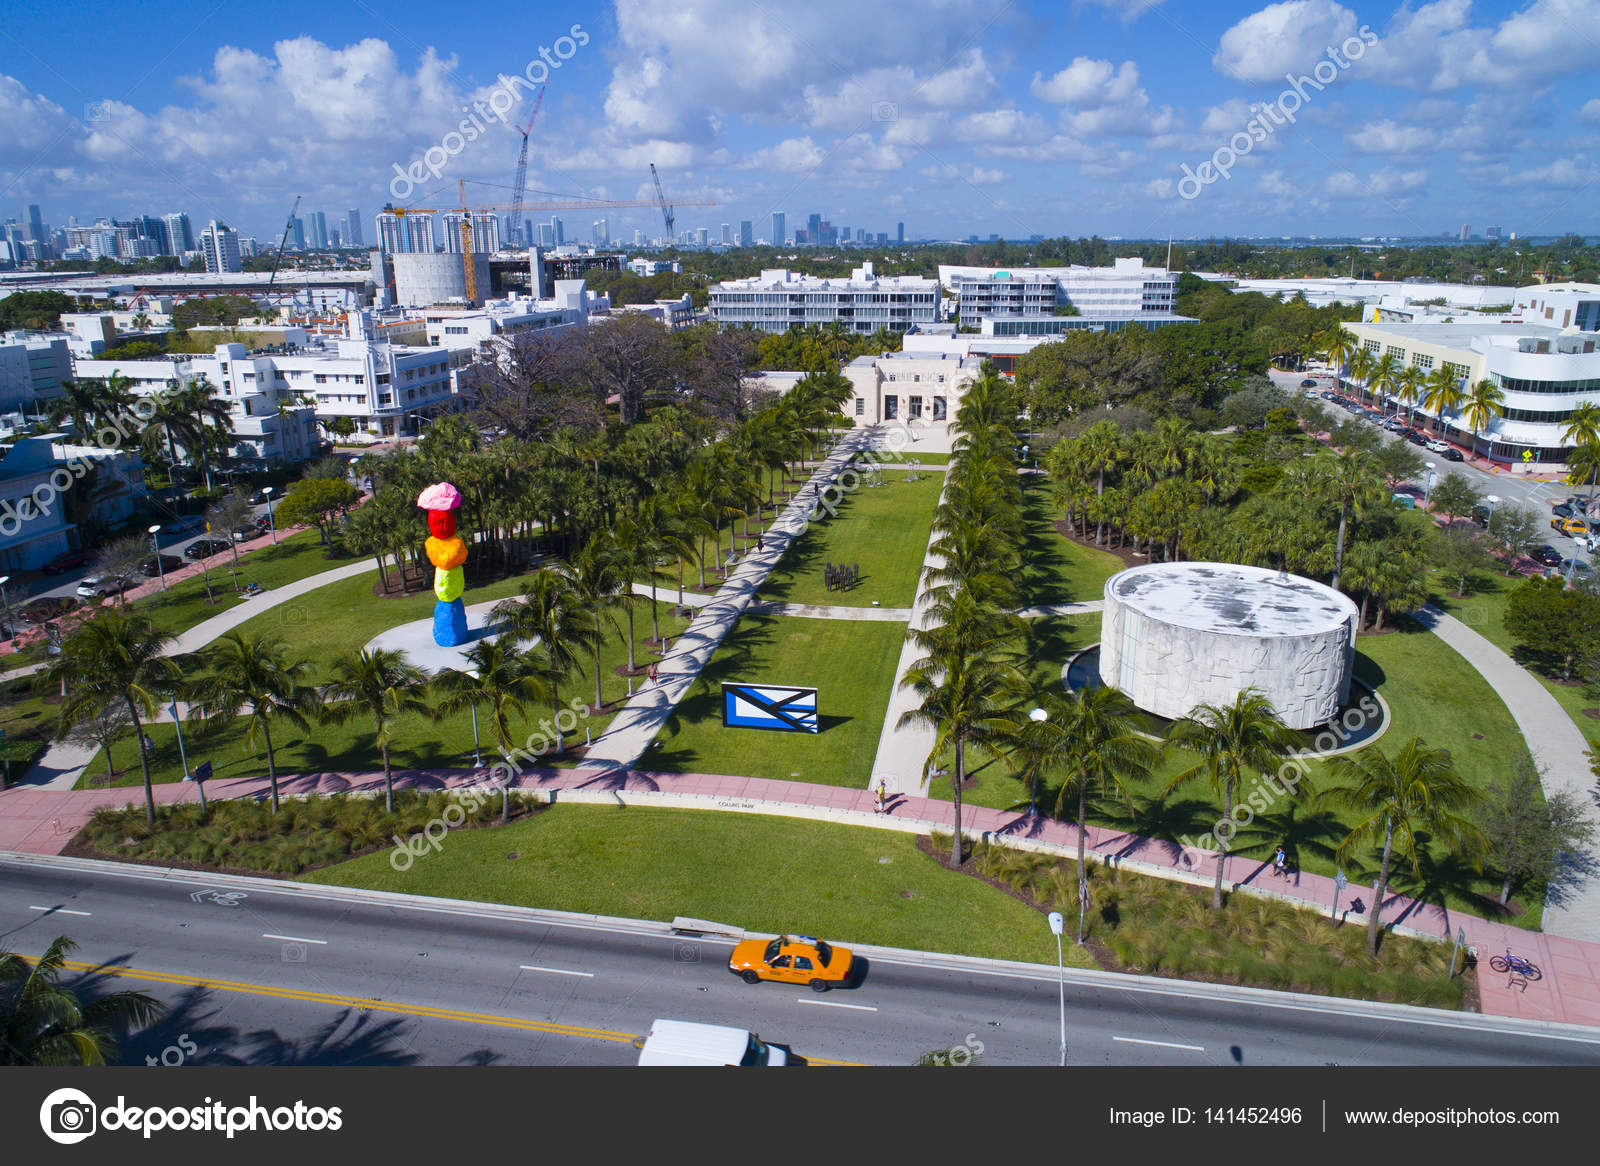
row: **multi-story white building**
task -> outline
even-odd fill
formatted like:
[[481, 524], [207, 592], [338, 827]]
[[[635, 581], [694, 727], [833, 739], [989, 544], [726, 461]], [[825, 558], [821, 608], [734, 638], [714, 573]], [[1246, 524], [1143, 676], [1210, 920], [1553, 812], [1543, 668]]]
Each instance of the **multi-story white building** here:
[[[0, 463], [0, 574], [35, 569], [72, 547], [73, 513], [82, 513], [114, 528], [126, 520], [145, 491], [143, 465], [136, 449], [111, 445], [106, 447], [71, 444], [60, 433], [23, 437], [9, 448]], [[93, 493], [82, 486], [93, 475]]]
[[845, 366], [844, 373], [855, 391], [843, 406], [844, 413], [858, 428], [894, 421], [945, 425], [955, 416], [967, 386], [981, 374], [982, 359], [950, 353], [900, 352], [858, 357]]
[[206, 269], [208, 273], [242, 272], [242, 265], [237, 233], [223, 224], [211, 219], [206, 229], [201, 232], [200, 243], [205, 256]]
[[[499, 250], [501, 245], [500, 216], [487, 212], [470, 212], [473, 247], [474, 252], [480, 254], [491, 254]], [[462, 224], [470, 216], [460, 212], [446, 212], [443, 219], [445, 252], [453, 254], [462, 252]]]
[[61, 394], [63, 384], [72, 374], [69, 348], [65, 337], [21, 332], [9, 332], [0, 341], [0, 412], [35, 414]]
[[[1341, 326], [1375, 357], [1393, 355], [1402, 367], [1414, 366], [1426, 374], [1444, 367], [1467, 389], [1481, 380], [1491, 380], [1504, 394], [1503, 412], [1475, 436], [1458, 411], [1447, 411], [1444, 421], [1451, 437], [1492, 461], [1509, 466], [1565, 462], [1572, 446], [1562, 435], [1575, 406], [1581, 403], [1600, 404], [1600, 337], [1575, 327], [1472, 321], [1408, 323], [1374, 322], [1348, 323]], [[1432, 418], [1435, 414], [1419, 401], [1414, 408], [1420, 416]]]
[[413, 214], [390, 211], [379, 212], [376, 221], [380, 249], [387, 254], [431, 253], [435, 252], [433, 219], [431, 214]]
[[916, 276], [876, 277], [869, 261], [845, 279], [806, 276], [784, 269], [763, 270], [759, 276], [715, 284], [709, 293], [712, 318], [719, 324], [768, 332], [782, 332], [806, 326], [838, 323], [851, 332], [869, 333], [882, 329], [900, 332], [917, 325], [936, 322], [941, 301], [938, 280]]
[[1024, 269], [987, 268], [940, 265], [939, 281], [953, 293], [962, 325], [975, 326], [984, 318], [1052, 317], [1058, 308], [1074, 307], [1083, 317], [1111, 320], [1174, 317], [1177, 303], [1177, 275], [1163, 268], [1148, 268], [1137, 258], [1116, 258], [1110, 268], [1079, 266]]
[[1518, 289], [1513, 299], [1513, 312], [1520, 321], [1542, 324], [1561, 329], [1576, 328], [1585, 332], [1600, 332], [1600, 285], [1568, 282], [1560, 284], [1536, 285]]
[[642, 258], [635, 258], [628, 261], [627, 268], [634, 274], [642, 278], [646, 278], [665, 273], [681, 273], [681, 262], [674, 260], [654, 260]]
[[185, 252], [198, 250], [187, 213], [169, 213], [164, 218], [169, 242], [173, 254], [180, 256]]

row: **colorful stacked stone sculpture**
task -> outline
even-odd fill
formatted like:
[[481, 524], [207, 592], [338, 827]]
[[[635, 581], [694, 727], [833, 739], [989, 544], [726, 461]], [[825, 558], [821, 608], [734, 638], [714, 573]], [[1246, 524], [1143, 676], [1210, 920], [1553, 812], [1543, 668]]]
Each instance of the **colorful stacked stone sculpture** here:
[[450, 483], [438, 483], [427, 488], [418, 496], [417, 505], [426, 511], [430, 535], [425, 544], [427, 557], [436, 569], [434, 587], [436, 598], [433, 633], [436, 645], [455, 646], [466, 643], [468, 636], [465, 608], [462, 597], [464, 590], [464, 565], [468, 548], [457, 534], [455, 512], [461, 506], [461, 494]]

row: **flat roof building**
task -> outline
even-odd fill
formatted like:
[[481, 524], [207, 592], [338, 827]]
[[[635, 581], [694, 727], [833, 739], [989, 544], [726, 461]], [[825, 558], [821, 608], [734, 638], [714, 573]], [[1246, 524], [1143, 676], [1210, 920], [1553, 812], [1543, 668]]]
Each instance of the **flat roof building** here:
[[839, 324], [851, 332], [870, 333], [883, 329], [902, 333], [915, 325], [932, 323], [938, 320], [940, 301], [938, 280], [915, 276], [877, 277], [870, 261], [853, 270], [848, 279], [806, 276], [786, 269], [766, 269], [757, 276], [718, 283], [710, 289], [710, 314], [718, 324], [775, 333], [816, 325]]

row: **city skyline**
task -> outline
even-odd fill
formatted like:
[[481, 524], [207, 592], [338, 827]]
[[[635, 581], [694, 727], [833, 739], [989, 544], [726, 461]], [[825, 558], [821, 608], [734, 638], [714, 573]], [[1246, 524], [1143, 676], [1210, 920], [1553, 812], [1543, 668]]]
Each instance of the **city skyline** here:
[[[1466, 223], [1514, 223], [1519, 235], [1596, 232], [1596, 212], [1581, 191], [1599, 179], [1600, 103], [1586, 87], [1600, 50], [1582, 31], [1600, 11], [1598, 0], [1541, 0], [1471, 6], [1456, 0], [1360, 13], [1330, 0], [1205, 5], [1157, 0], [1091, 0], [1064, 13], [1042, 5], [996, 13], [959, 0], [919, 17], [916, 60], [895, 37], [811, 35], [806, 29], [849, 27], [861, 8], [827, 3], [799, 30], [722, 0], [693, 0], [669, 16], [636, 0], [530, 10], [524, 35], [404, 32], [424, 10], [401, 4], [379, 22], [358, 8], [329, 10], [314, 35], [289, 36], [266, 10], [201, 18], [91, 6], [106, 33], [186, 39], [185, 64], [102, 60], [87, 80], [46, 9], [17, 13], [13, 34], [37, 47], [0, 72], [0, 104], [12, 129], [0, 150], [7, 217], [41, 204], [51, 225], [183, 210], [195, 221], [226, 220], [244, 235], [275, 243], [296, 194], [306, 206], [454, 205], [461, 179], [474, 206], [509, 202], [518, 145], [539, 83], [547, 90], [529, 142], [528, 201], [564, 196], [652, 201], [649, 162], [659, 165], [668, 197], [715, 199], [703, 216], [679, 211], [679, 233], [788, 213], [791, 221], [865, 225], [869, 238], [908, 219], [914, 238], [1315, 234], [1441, 236]], [[649, 206], [609, 212], [613, 238], [662, 235], [662, 216]], [[728, 55], [722, 46], [737, 33], [764, 52]]]

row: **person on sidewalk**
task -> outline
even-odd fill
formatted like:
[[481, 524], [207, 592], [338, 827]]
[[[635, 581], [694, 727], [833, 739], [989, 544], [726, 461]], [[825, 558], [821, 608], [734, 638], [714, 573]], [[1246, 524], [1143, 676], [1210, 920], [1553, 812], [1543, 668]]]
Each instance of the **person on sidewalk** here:
[[1284, 848], [1280, 845], [1276, 851], [1273, 862], [1273, 867], [1275, 876], [1286, 881], [1288, 880], [1288, 874], [1286, 866], [1286, 854]]
[[875, 813], [880, 815], [886, 813], [886, 803], [887, 797], [886, 784], [884, 780], [880, 779], [875, 790]]

